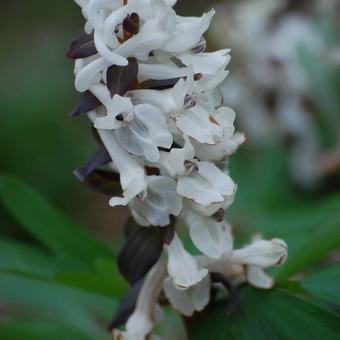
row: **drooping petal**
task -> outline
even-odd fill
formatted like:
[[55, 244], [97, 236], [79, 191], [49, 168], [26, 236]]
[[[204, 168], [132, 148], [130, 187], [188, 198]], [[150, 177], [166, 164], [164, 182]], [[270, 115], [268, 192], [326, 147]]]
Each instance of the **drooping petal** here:
[[142, 192], [146, 190], [147, 185], [145, 173], [144, 168], [132, 157], [128, 154], [116, 140], [111, 132], [102, 130], [98, 130], [99, 135], [103, 142], [112, 159], [115, 166], [120, 174], [120, 178], [121, 184], [123, 191], [123, 197], [115, 197], [110, 200], [110, 206], [122, 205], [126, 205], [135, 197]]
[[231, 229], [229, 225], [224, 221], [220, 222], [216, 222], [213, 218], [209, 217], [205, 217], [198, 214], [194, 212], [188, 212], [185, 216], [185, 220], [188, 228], [189, 228], [191, 238], [196, 247], [203, 253], [211, 258], [216, 259], [220, 259], [222, 256], [230, 254], [233, 248], [233, 241], [231, 233]]
[[203, 279], [208, 273], [207, 269], [199, 269], [198, 265], [196, 261], [184, 248], [182, 243], [176, 233], [171, 243], [166, 247], [168, 254], [168, 272], [172, 279], [172, 281], [176, 288], [184, 290], [189, 288], [202, 281]]
[[166, 272], [163, 263], [158, 262], [153, 268], [147, 276], [144, 282], [138, 297], [136, 308], [133, 314], [131, 315], [126, 324], [126, 339], [130, 340], [144, 340], [147, 335], [152, 332], [155, 322], [155, 310], [157, 306], [157, 301], [162, 289], [162, 283]]
[[147, 196], [143, 201], [136, 199], [130, 203], [130, 208], [132, 209], [134, 218], [140, 223], [145, 226], [151, 225], [158, 226], [165, 226], [170, 224], [170, 215], [177, 216], [180, 214], [182, 207], [182, 202], [181, 198], [176, 191], [176, 182], [171, 178], [164, 176], [147, 176], [148, 189]]
[[246, 276], [247, 280], [249, 283], [257, 288], [268, 289], [272, 288], [274, 284], [274, 281], [272, 277], [270, 277], [267, 273], [266, 274], [262, 268], [254, 266], [247, 266], [246, 271]]
[[170, 277], [164, 280], [163, 286], [164, 292], [167, 298], [170, 302], [174, 309], [181, 313], [183, 315], [189, 317], [193, 315], [196, 311], [198, 312], [203, 310], [209, 302], [210, 296], [210, 277], [207, 275], [202, 281], [195, 285], [185, 290], [180, 290], [174, 286], [172, 279]]

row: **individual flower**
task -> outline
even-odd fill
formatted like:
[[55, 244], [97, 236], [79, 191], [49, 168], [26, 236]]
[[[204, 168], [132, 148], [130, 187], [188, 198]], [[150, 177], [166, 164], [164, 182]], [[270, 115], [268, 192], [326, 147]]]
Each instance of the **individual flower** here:
[[273, 279], [263, 271], [264, 269], [272, 266], [279, 265], [285, 262], [287, 257], [287, 245], [282, 239], [273, 239], [269, 241], [261, 240], [254, 241], [256, 242], [239, 250], [235, 250], [230, 257], [230, 262], [234, 264], [246, 266], [246, 277], [249, 283], [259, 288], [271, 288], [273, 285]]
[[147, 189], [141, 197], [137, 196], [130, 202], [129, 206], [131, 209], [132, 214], [136, 221], [142, 226], [156, 225], [159, 226], [166, 226], [170, 224], [170, 216], [178, 216], [182, 209], [182, 198], [177, 194], [176, 187], [176, 182], [171, 178], [164, 176], [147, 176]]
[[182, 243], [176, 233], [172, 241], [166, 248], [168, 255], [168, 272], [171, 278], [173, 283], [177, 289], [184, 290], [189, 288], [195, 285], [201, 281], [208, 273], [208, 269], [200, 269], [194, 257], [191, 256], [184, 248]]
[[103, 86], [107, 93], [107, 99], [104, 103], [107, 109], [107, 114], [103, 117], [98, 117], [95, 121], [94, 128], [104, 130], [114, 130], [114, 135], [123, 147], [129, 152], [138, 156], [144, 156], [149, 162], [157, 162], [160, 156], [158, 147], [169, 148], [171, 147], [173, 140], [172, 136], [169, 132], [166, 119], [158, 109], [152, 105], [146, 104], [133, 105], [130, 98], [122, 97], [118, 95], [114, 95], [110, 100], [109, 91]]
[[157, 305], [158, 298], [162, 290], [162, 285], [165, 274], [165, 267], [162, 262], [158, 262], [151, 270], [147, 276], [138, 295], [136, 306], [133, 313], [129, 318], [126, 324], [126, 330], [122, 332], [115, 329], [113, 331], [113, 338], [116, 340], [144, 340], [149, 335], [150, 335], [159, 316], [159, 308]]
[[218, 259], [231, 253], [233, 248], [233, 238], [231, 234], [231, 228], [222, 216], [222, 218], [210, 217], [203, 216], [193, 211], [188, 211], [185, 215], [186, 224], [189, 230], [191, 239], [196, 247], [204, 254], [209, 257], [214, 259]]
[[172, 279], [169, 277], [164, 280], [163, 286], [164, 292], [172, 307], [183, 315], [188, 317], [192, 316], [195, 312], [199, 312], [203, 310], [209, 302], [211, 285], [209, 274], [203, 278], [203, 280], [195, 285], [185, 290], [179, 290], [173, 283]]

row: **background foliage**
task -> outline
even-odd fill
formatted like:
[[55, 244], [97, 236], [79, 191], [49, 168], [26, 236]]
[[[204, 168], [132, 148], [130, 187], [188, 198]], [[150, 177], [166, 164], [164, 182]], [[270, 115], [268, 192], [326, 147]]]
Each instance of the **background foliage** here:
[[[94, 150], [86, 119], [74, 121], [66, 118], [78, 100], [73, 88], [72, 63], [64, 59], [63, 54], [70, 39], [80, 32], [83, 24], [78, 9], [72, 1], [6, 0], [2, 5], [0, 38], [3, 44], [0, 61], [3, 66], [0, 93], [0, 106], [2, 110], [0, 129], [1, 167], [0, 190], [0, 339], [7, 339], [109, 339], [106, 330], [119, 300], [128, 287], [119, 274], [115, 263], [117, 248], [122, 239], [121, 227], [126, 219], [126, 210], [111, 210], [104, 199], [81, 188], [71, 175], [73, 169], [84, 162]], [[231, 173], [239, 185], [238, 197], [228, 216], [235, 226], [237, 240], [246, 243], [254, 232], [261, 231], [265, 237], [280, 237], [286, 240], [290, 248], [288, 264], [273, 272], [279, 283], [277, 288], [269, 292], [264, 292], [242, 286], [230, 313], [230, 302], [221, 299], [206, 312], [186, 322], [191, 337], [198, 340], [207, 338], [220, 339], [337, 339], [340, 332], [340, 291], [339, 287], [340, 205], [339, 182], [328, 183], [319, 191], [311, 193], [302, 192], [291, 183], [287, 170], [287, 154], [280, 142], [255, 148], [250, 145], [243, 148], [231, 161]], [[340, 81], [333, 71], [327, 72], [308, 55], [301, 51], [301, 60], [314, 85], [314, 93], [320, 104], [318, 109], [328, 111], [335, 98], [340, 98]], [[209, 6], [209, 1], [179, 1], [180, 12], [195, 14]], [[169, 327], [179, 329], [176, 338], [182, 339], [183, 329], [179, 319], [170, 314], [163, 326], [165, 338]], [[340, 115], [338, 105], [332, 105], [333, 115]]]

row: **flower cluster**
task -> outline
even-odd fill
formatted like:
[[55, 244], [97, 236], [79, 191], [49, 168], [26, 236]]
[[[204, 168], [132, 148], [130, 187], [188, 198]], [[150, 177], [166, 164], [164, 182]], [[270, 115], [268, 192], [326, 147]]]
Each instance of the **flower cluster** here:
[[[329, 21], [340, 22], [336, 16], [339, 11], [339, 2], [335, 0], [310, 1], [302, 0], [251, 0], [244, 2], [234, 2], [226, 1], [219, 3], [217, 17], [211, 31], [211, 37], [218, 47], [228, 42], [233, 48], [233, 53], [237, 55], [237, 60], [230, 80], [222, 85], [222, 91], [226, 98], [237, 110], [240, 124], [252, 141], [260, 143], [279, 138], [283, 141], [289, 141], [289, 163], [291, 178], [301, 187], [308, 190], [317, 188], [325, 178], [338, 169], [338, 157], [327, 157], [335, 159], [335, 164], [329, 165], [324, 161], [322, 156], [325, 151], [322, 135], [319, 130], [320, 121], [323, 120], [325, 125], [337, 125], [337, 112], [328, 117], [321, 117], [319, 106], [311, 89], [311, 82], [303, 65], [317, 62], [323, 66], [324, 72], [332, 72], [326, 64], [336, 64], [336, 49], [327, 42], [315, 20], [324, 17]], [[339, 130], [333, 127], [330, 132], [337, 137]], [[334, 149], [337, 153], [337, 144]]]
[[[143, 339], [150, 334], [159, 314], [158, 298], [162, 290], [174, 308], [184, 315], [190, 316], [196, 311], [201, 311], [209, 302], [212, 279], [210, 273], [220, 274], [226, 280], [236, 283], [246, 281], [258, 287], [269, 288], [273, 285], [272, 279], [264, 273], [264, 268], [281, 263], [287, 256], [287, 246], [283, 241], [274, 239], [270, 241], [258, 240], [241, 250], [234, 250], [231, 228], [224, 219], [224, 212], [233, 201], [236, 191], [236, 185], [230, 177], [226, 168], [228, 158], [244, 142], [244, 135], [235, 132], [234, 124], [235, 114], [230, 108], [223, 106], [223, 98], [217, 86], [222, 83], [229, 72], [225, 70], [231, 58], [227, 49], [209, 53], [205, 52], [206, 44], [203, 35], [207, 30], [214, 15], [213, 10], [198, 18], [178, 16], [173, 9], [174, 0], [76, 0], [86, 20], [85, 34], [73, 41], [67, 54], [71, 58], [76, 59], [75, 72], [75, 87], [82, 95], [81, 103], [72, 115], [87, 113], [93, 124], [95, 134], [101, 146], [100, 151], [82, 168], [76, 171], [77, 178], [88, 184], [102, 175], [100, 188], [107, 193], [112, 191], [102, 187], [103, 178], [113, 180], [119, 179], [122, 192], [110, 199], [110, 206], [128, 206], [134, 219], [141, 227], [166, 228], [178, 217], [182, 218], [187, 226], [193, 243], [204, 255], [196, 258], [187, 252], [175, 230], [163, 245], [168, 257], [167, 262], [157, 260], [147, 275], [139, 292], [134, 312], [127, 321], [125, 332], [114, 330], [114, 337], [118, 339]], [[97, 170], [104, 164], [109, 171]]]

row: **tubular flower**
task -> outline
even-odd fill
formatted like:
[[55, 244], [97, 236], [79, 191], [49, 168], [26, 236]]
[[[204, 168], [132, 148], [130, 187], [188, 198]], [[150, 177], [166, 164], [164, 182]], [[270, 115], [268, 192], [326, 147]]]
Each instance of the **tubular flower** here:
[[[87, 114], [93, 126], [93, 131], [101, 150], [84, 166], [74, 173], [84, 184], [111, 196], [110, 206], [128, 206], [139, 228], [127, 231], [127, 242], [122, 253], [131, 255], [132, 268], [128, 267], [130, 259], [120, 258], [119, 265], [128, 265], [120, 271], [132, 285], [131, 294], [137, 295], [133, 313], [127, 321], [125, 331], [117, 330], [122, 322], [115, 321], [113, 334], [115, 339], [143, 339], [151, 336], [157, 313], [159, 296], [163, 290], [170, 304], [186, 317], [204, 309], [210, 299], [210, 291], [213, 286], [212, 271], [226, 275], [226, 280], [244, 279], [244, 268], [247, 268], [247, 281], [263, 288], [272, 286], [262, 269], [278, 263], [286, 249], [283, 241], [262, 241], [237, 251], [233, 250], [233, 238], [230, 225], [224, 220], [224, 211], [232, 204], [237, 187], [226, 169], [228, 159], [245, 140], [244, 134], [234, 132], [235, 113], [223, 104], [223, 98], [217, 86], [223, 82], [228, 73], [226, 68], [230, 60], [229, 49], [208, 53], [204, 52], [206, 44], [203, 35], [208, 28], [215, 12], [211, 11], [198, 18], [178, 16], [173, 9], [175, 0], [76, 0], [86, 21], [84, 34], [72, 42], [66, 56], [75, 60], [75, 88], [82, 93], [81, 102], [71, 116]], [[182, 218], [188, 228], [192, 242], [204, 255], [200, 257], [191, 256], [174, 228], [177, 217]], [[143, 240], [154, 244], [135, 249]], [[167, 262], [159, 258], [163, 249], [167, 255]], [[145, 263], [137, 264], [147, 256]], [[138, 284], [142, 282], [142, 287], [138, 292]]]

